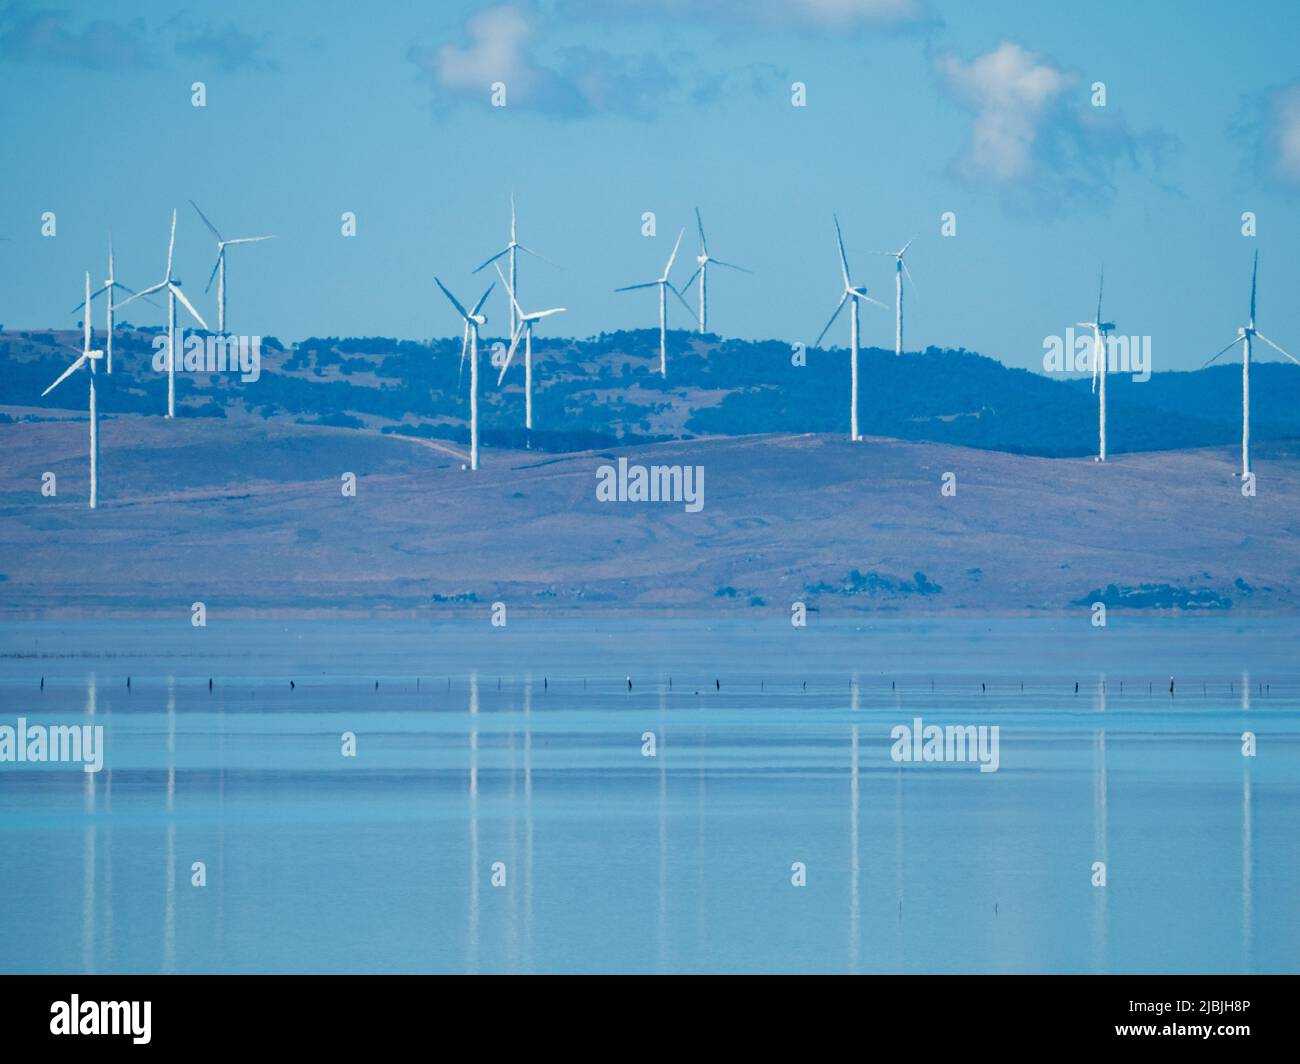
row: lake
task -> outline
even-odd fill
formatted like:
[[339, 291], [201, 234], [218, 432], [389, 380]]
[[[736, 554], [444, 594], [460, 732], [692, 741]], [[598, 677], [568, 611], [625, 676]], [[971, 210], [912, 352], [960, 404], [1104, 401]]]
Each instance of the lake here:
[[[484, 607], [462, 622], [345, 621], [51, 622], [0, 625], [0, 725], [102, 724], [104, 768], [93, 775], [74, 765], [0, 763], [0, 971], [14, 972], [1295, 972], [1300, 951], [1300, 678], [1295, 651], [1300, 621], [1112, 617], [1104, 630], [1081, 618], [918, 620], [735, 620], [554, 619], [523, 613], [492, 629]], [[895, 761], [895, 727], [922, 725], [998, 727], [997, 771], [971, 761]], [[1243, 731], [1257, 736], [1257, 757], [1243, 757]]]

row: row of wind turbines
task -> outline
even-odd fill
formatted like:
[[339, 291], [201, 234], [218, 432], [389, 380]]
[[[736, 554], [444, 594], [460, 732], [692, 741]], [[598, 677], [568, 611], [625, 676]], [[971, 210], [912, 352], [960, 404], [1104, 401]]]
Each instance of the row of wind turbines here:
[[[177, 212], [173, 208], [165, 271], [160, 282], [137, 292], [116, 279], [111, 235], [109, 245], [108, 278], [93, 294], [86, 273], [86, 297], [73, 311], [86, 307], [82, 355], [41, 394], [46, 395], [81, 368], [88, 370], [91, 450], [90, 507], [96, 507], [98, 460], [97, 412], [94, 379], [100, 359], [111, 375], [115, 311], [137, 300], [166, 292], [168, 323], [168, 419], [175, 414], [176, 301], [206, 330], [209, 326], [184, 293], [173, 268]], [[526, 313], [519, 302], [519, 251], [556, 266], [518, 240], [516, 203], [512, 194], [509, 241], [472, 271], [475, 276], [492, 266], [506, 293], [510, 343], [501, 364], [497, 382], [500, 387], [523, 341], [525, 430], [533, 431], [533, 332], [539, 321], [567, 310], [563, 306]], [[669, 290], [690, 316], [701, 334], [708, 329], [708, 273], [710, 264], [750, 274], [748, 269], [710, 254], [699, 208], [695, 209], [699, 246], [695, 270], [680, 289], [670, 279], [686, 229], [680, 230], [662, 273], [654, 280], [615, 288], [615, 292], [658, 289], [661, 378], [667, 377], [667, 311]], [[840, 223], [833, 217], [842, 284], [839, 302], [812, 346], [818, 347], [845, 308], [849, 307], [850, 397], [850, 440], [861, 441], [858, 410], [860, 334], [859, 307], [865, 302], [888, 310], [888, 305], [870, 296], [866, 287], [853, 281]], [[497, 282], [491, 282], [470, 310], [435, 276], [434, 280], [464, 323], [460, 370], [470, 361], [470, 471], [479, 469], [479, 351], [481, 331], [488, 321], [483, 309]], [[1203, 365], [1202, 369], [1242, 343], [1242, 478], [1250, 476], [1250, 394], [1249, 373], [1253, 340], [1257, 337], [1298, 365], [1300, 361], [1255, 328], [1258, 252], [1252, 272], [1249, 320], [1234, 339]], [[1099, 289], [1095, 321], [1077, 323], [1093, 332], [1092, 387], [1098, 398], [1099, 426], [1098, 462], [1107, 460], [1107, 403], [1106, 386], [1109, 336], [1117, 326], [1102, 315], [1104, 272]], [[226, 256], [228, 247], [270, 240], [273, 235], [226, 239], [192, 200], [191, 204], [216, 241], [217, 255], [204, 292], [216, 281], [218, 333], [226, 333]], [[895, 355], [903, 352], [905, 279], [915, 296], [915, 283], [904, 257], [914, 241], [910, 240], [896, 251], [873, 252], [894, 259], [895, 285]], [[106, 349], [93, 350], [89, 308], [99, 295], [106, 296]], [[682, 293], [698, 282], [698, 309], [690, 307]], [[116, 303], [113, 296], [120, 289], [128, 298]], [[505, 258], [508, 274], [500, 268]]]
[[[168, 405], [166, 418], [174, 418], [175, 410], [176, 306], [178, 300], [203, 329], [208, 330], [207, 323], [182, 290], [180, 280], [174, 276], [173, 269], [177, 211], [173, 208], [165, 269], [162, 280], [138, 292], [116, 279], [114, 250], [111, 232], [109, 239], [107, 279], [100, 288], [92, 292], [89, 272], [85, 272], [85, 292], [83, 301], [73, 308], [72, 313], [83, 310], [83, 349], [81, 355], [41, 393], [43, 398], [79, 370], [85, 370], [88, 378], [88, 394], [90, 450], [89, 509], [97, 508], [98, 470], [98, 413], [95, 380], [99, 362], [103, 360], [106, 374], [113, 374], [113, 340], [116, 324], [116, 311], [140, 298], [156, 306], [148, 297], [165, 292], [167, 296], [168, 333]], [[229, 246], [274, 239], [270, 236], [225, 239], [191, 199], [190, 203], [217, 240], [217, 255], [205, 291], [210, 290], [214, 278], [218, 280], [217, 308], [219, 333], [225, 335], [226, 303], [226, 251]], [[93, 301], [101, 295], [105, 297], [106, 321], [104, 349], [93, 349], [91, 316]], [[128, 294], [126, 299], [116, 303], [116, 293], [120, 290]]]
[[[1229, 344], [1208, 359], [1200, 368], [1206, 368], [1238, 344], [1242, 344], [1242, 411], [1241, 478], [1246, 481], [1251, 474], [1250, 429], [1250, 366], [1252, 355], [1253, 338], [1258, 337], [1292, 362], [1300, 366], [1300, 361], [1259, 331], [1255, 326], [1258, 265], [1259, 251], [1255, 251], [1252, 270], [1248, 323], [1238, 328], [1237, 335]], [[1099, 445], [1097, 462], [1107, 461], [1107, 407], [1106, 384], [1108, 365], [1109, 336], [1116, 328], [1114, 321], [1105, 321], [1102, 312], [1104, 269], [1100, 281], [1095, 320], [1077, 323], [1080, 327], [1092, 329], [1094, 341], [1092, 363], [1092, 392], [1098, 396], [1099, 424]]]

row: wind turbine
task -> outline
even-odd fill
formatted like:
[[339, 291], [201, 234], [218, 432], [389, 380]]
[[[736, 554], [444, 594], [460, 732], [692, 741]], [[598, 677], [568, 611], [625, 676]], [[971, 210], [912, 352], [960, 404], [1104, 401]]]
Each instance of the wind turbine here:
[[[114, 289], [120, 289], [133, 295], [135, 290], [115, 280], [113, 243], [110, 233], [108, 263], [108, 276], [103, 286], [88, 297], [91, 301], [102, 294], [106, 294], [107, 314], [106, 343], [106, 371], [110, 376], [113, 371], [113, 336], [115, 329]], [[88, 305], [87, 301], [73, 308], [72, 314]], [[151, 299], [145, 301], [152, 303]]]
[[[83, 351], [80, 357], [73, 363], [48, 387], [41, 393], [43, 398], [75, 372], [85, 366], [89, 368], [90, 477], [89, 498], [89, 509], [95, 509], [97, 504], [98, 435], [97, 420], [97, 405], [95, 383], [95, 362], [103, 356], [103, 352], [91, 349], [92, 331], [88, 313], [83, 315], [84, 335]], [[86, 305], [90, 300], [90, 279], [88, 270], [85, 274], [85, 289]]]
[[[525, 381], [526, 431], [531, 434], [532, 426], [532, 368], [531, 345], [534, 324], [541, 319], [557, 313], [564, 312], [567, 308], [556, 308], [528, 313], [523, 312], [516, 299], [513, 290], [507, 287], [511, 304], [518, 318], [518, 327], [512, 335], [512, 340], [498, 379], [498, 386], [501, 385], [522, 335], [525, 341]], [[496, 269], [505, 286], [506, 282], [498, 264]]]
[[471, 455], [470, 469], [478, 470], [478, 350], [479, 330], [487, 321], [487, 316], [481, 313], [481, 309], [496, 283], [491, 283], [474, 307], [473, 311], [467, 311], [442, 283], [436, 276], [435, 282], [465, 321], [465, 327], [461, 358], [462, 367], [468, 349], [470, 355], [471, 373], [470, 415]]
[[180, 301], [205, 331], [209, 327], [181, 290], [180, 281], [172, 277], [173, 255], [177, 213], [173, 208], [165, 277], [157, 284], [132, 295], [116, 306], [123, 307], [137, 299], [165, 290], [168, 296], [168, 409], [167, 418], [173, 418], [175, 407], [175, 380], [174, 376], [176, 349], [175, 337], [176, 317], [176, 299]]
[[687, 290], [698, 274], [699, 282], [699, 333], [707, 332], [707, 270], [710, 262], [747, 273], [753, 272], [745, 268], [710, 256], [708, 249], [699, 209], [695, 209], [701, 246], [701, 252], [696, 257], [697, 269], [682, 287]]
[[676, 288], [670, 284], [668, 279], [684, 233], [684, 227], [680, 232], [662, 275], [654, 281], [617, 288], [616, 293], [658, 286], [659, 291], [661, 348], [661, 377], [666, 378], [666, 298], [665, 289], [671, 289], [687, 311], [694, 317], [694, 313]]
[[226, 289], [225, 285], [226, 267], [226, 249], [230, 246], [259, 242], [275, 238], [275, 235], [241, 238], [225, 239], [192, 199], [191, 204], [207, 227], [217, 240], [217, 258], [205, 288], [206, 293], [211, 287], [213, 276], [218, 278], [218, 334], [225, 334]]
[[503, 256], [509, 256], [509, 274], [508, 291], [511, 295], [509, 310], [510, 336], [514, 335], [517, 328], [516, 307], [513, 296], [517, 293], [517, 252], [521, 250], [551, 265], [555, 264], [517, 241], [517, 225], [515, 199], [513, 191], [510, 198], [511, 209], [510, 240], [506, 246], [472, 271], [476, 274], [495, 262]]
[[879, 254], [895, 258], [896, 286], [896, 339], [895, 350], [896, 356], [901, 356], [903, 349], [903, 332], [904, 310], [903, 277], [905, 273], [910, 285], [915, 289], [915, 282], [904, 260], [904, 256], [914, 239], [906, 243], [902, 248], [895, 252], [876, 252]]
[[1230, 343], [1206, 362], [1201, 368], [1205, 368], [1238, 343], [1243, 343], [1242, 360], [1242, 405], [1243, 417], [1242, 440], [1242, 479], [1246, 479], [1250, 474], [1250, 395], [1249, 372], [1253, 338], [1258, 337], [1293, 362], [1300, 363], [1297, 359], [1255, 328], [1258, 253], [1256, 250], [1252, 272], [1249, 323], [1239, 328], [1237, 337]]
[[1106, 382], [1108, 366], [1108, 335], [1115, 327], [1115, 323], [1104, 321], [1102, 317], [1102, 294], [1104, 286], [1104, 267], [1100, 279], [1096, 318], [1093, 322], [1078, 322], [1079, 327], [1092, 328], [1094, 337], [1094, 348], [1092, 362], [1093, 378], [1092, 387], [1093, 393], [1098, 395], [1099, 409], [1099, 446], [1098, 461], [1105, 462], [1107, 457], [1107, 425]]
[[837, 216], [833, 215], [835, 225], [844, 289], [836, 309], [813, 345], [817, 347], [848, 301], [852, 298], [850, 314], [851, 392], [850, 421], [850, 437], [854, 442], [860, 438], [858, 430], [858, 365], [859, 343], [859, 300], [885, 307], [883, 303], [869, 296], [865, 286], [854, 286], [851, 280], [842, 235]]

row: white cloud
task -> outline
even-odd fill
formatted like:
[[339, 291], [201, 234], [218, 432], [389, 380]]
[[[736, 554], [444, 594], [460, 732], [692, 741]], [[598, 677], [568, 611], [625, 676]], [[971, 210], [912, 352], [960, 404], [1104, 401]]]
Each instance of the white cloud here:
[[577, 18], [662, 17], [679, 22], [724, 22], [731, 28], [742, 23], [766, 27], [841, 30], [862, 27], [891, 27], [923, 22], [930, 19], [928, 0], [563, 0], [559, 9], [562, 14]]
[[1027, 177], [1032, 173], [1036, 145], [1045, 119], [1077, 77], [1057, 69], [1016, 43], [1004, 41], [997, 48], [966, 63], [950, 53], [937, 58], [936, 66], [958, 100], [975, 113], [970, 143], [957, 162], [958, 170], [966, 176], [983, 177], [1000, 182]]
[[1277, 176], [1285, 181], [1300, 183], [1300, 84], [1294, 84], [1277, 92], [1274, 98], [1274, 122], [1272, 134], [1274, 153], [1273, 163]]
[[483, 91], [494, 81], [517, 80], [522, 88], [534, 76], [533, 65], [526, 53], [525, 46], [529, 31], [529, 20], [519, 9], [508, 6], [488, 8], [472, 16], [465, 25], [470, 44], [463, 48], [447, 43], [433, 51], [431, 64], [440, 84], [453, 90], [470, 89]]

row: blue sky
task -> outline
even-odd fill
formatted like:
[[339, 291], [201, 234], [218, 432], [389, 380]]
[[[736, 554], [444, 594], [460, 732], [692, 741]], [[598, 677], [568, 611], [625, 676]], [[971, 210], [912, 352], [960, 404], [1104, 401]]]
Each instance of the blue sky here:
[[[510, 190], [519, 197], [520, 239], [564, 268], [523, 260], [521, 299], [527, 309], [567, 305], [554, 329], [576, 335], [656, 324], [654, 293], [611, 290], [657, 276], [679, 228], [689, 226], [675, 280], [694, 270], [693, 207], [702, 208], [713, 254], [753, 268], [754, 274], [711, 273], [710, 325], [726, 335], [812, 342], [840, 295], [831, 211], [840, 213], [856, 281], [892, 303], [891, 263], [868, 253], [917, 238], [909, 259], [920, 297], [909, 302], [908, 346], [965, 346], [1018, 366], [1041, 367], [1043, 338], [1091, 315], [1100, 263], [1107, 265], [1107, 314], [1126, 333], [1151, 335], [1156, 370], [1193, 368], [1230, 339], [1245, 315], [1251, 253], [1261, 251], [1260, 327], [1300, 354], [1300, 215], [1300, 16], [1291, 2], [1097, 3], [1084, 7], [934, 0], [641, 0], [495, 4], [225, 3], [159, 15], [157, 5], [112, 0], [57, 8], [34, 2], [0, 4], [0, 128], [5, 146], [0, 209], [0, 320], [10, 329], [70, 324], [85, 268], [101, 281], [111, 225], [121, 280], [136, 287], [160, 279], [171, 207], [180, 207], [176, 271], [206, 315], [215, 301], [201, 292], [214, 258], [210, 238], [187, 202], [193, 197], [228, 237], [275, 232], [279, 240], [230, 252], [230, 328], [291, 340], [310, 335], [458, 335], [458, 321], [432, 284], [435, 273], [466, 301], [482, 289], [469, 270], [505, 243]], [[892, 346], [893, 312], [867, 308], [863, 342]], [[357, 212], [358, 237], [340, 237], [342, 211]], [[57, 212], [58, 236], [40, 236], [42, 211]], [[1259, 237], [1242, 237], [1240, 215], [1257, 212]], [[957, 237], [940, 238], [942, 212], [957, 213]], [[491, 107], [490, 82], [506, 82], [507, 106]], [[792, 81], [807, 84], [807, 107], [790, 106]], [[190, 84], [206, 82], [207, 107], [192, 108]], [[1092, 82], [1106, 83], [1107, 108], [1090, 106]], [[642, 212], [656, 212], [657, 236], [641, 236]], [[488, 333], [504, 319], [504, 303], [492, 301]], [[146, 309], [130, 319], [160, 324], [160, 312]], [[847, 342], [841, 321], [829, 341]]]

